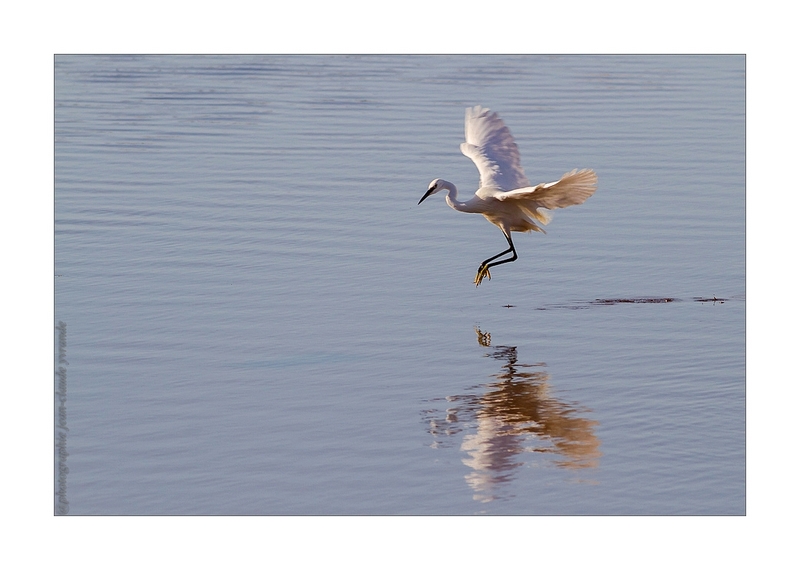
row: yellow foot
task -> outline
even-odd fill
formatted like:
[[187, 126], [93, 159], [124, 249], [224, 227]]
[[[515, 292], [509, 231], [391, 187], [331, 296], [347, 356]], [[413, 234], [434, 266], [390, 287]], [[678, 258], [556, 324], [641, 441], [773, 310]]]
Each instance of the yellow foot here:
[[474, 281], [476, 287], [479, 286], [484, 278], [491, 280], [491, 275], [488, 267], [481, 266], [478, 271]]

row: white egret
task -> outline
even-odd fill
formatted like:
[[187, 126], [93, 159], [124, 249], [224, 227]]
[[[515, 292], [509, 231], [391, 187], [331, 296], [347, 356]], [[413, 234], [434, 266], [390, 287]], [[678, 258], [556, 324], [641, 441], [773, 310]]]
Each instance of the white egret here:
[[[549, 223], [550, 217], [548, 210], [581, 204], [595, 192], [598, 178], [592, 169], [574, 170], [563, 175], [559, 181], [531, 186], [521, 166], [519, 152], [512, 135], [498, 115], [485, 108], [477, 106], [466, 109], [465, 126], [465, 142], [459, 145], [463, 154], [473, 160], [480, 172], [480, 185], [473, 198], [465, 202], [458, 201], [456, 185], [439, 178], [432, 181], [418, 204], [437, 192], [447, 190], [446, 202], [452, 208], [462, 212], [482, 214], [486, 219], [500, 228], [509, 244], [508, 249], [483, 261], [480, 265], [474, 281], [477, 287], [485, 277], [491, 279], [490, 268], [502, 264], [515, 261], [517, 256], [510, 232], [544, 231], [535, 221], [545, 225]], [[510, 252], [512, 257], [499, 261], [494, 260]]]

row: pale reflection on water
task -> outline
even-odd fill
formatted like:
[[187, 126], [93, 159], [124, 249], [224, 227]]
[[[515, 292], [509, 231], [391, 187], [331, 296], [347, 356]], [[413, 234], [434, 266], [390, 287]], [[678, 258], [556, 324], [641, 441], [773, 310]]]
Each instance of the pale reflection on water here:
[[502, 486], [517, 476], [518, 470], [529, 462], [523, 454], [532, 453], [548, 454], [550, 464], [561, 468], [577, 470], [598, 467], [600, 455], [600, 441], [593, 431], [599, 422], [582, 417], [591, 411], [584, 407], [559, 399], [550, 393], [550, 374], [543, 370], [545, 363], [528, 364], [519, 362], [516, 346], [491, 346], [491, 334], [476, 328], [478, 343], [494, 350], [484, 355], [504, 362], [499, 373], [490, 375], [498, 381], [473, 387], [470, 393], [443, 398], [449, 405], [442, 418], [440, 410], [425, 410], [425, 417], [434, 440], [432, 447], [447, 446], [450, 438], [464, 431], [473, 432], [464, 434], [460, 449], [469, 455], [462, 462], [473, 470], [464, 477], [474, 492], [473, 498], [478, 501], [488, 502], [502, 497]]

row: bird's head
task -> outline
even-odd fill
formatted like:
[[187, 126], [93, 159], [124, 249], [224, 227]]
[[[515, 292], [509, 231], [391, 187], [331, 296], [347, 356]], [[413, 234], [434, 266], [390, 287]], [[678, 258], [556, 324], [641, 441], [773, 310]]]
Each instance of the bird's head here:
[[448, 189], [453, 185], [448, 182], [437, 178], [430, 183], [427, 191], [419, 201], [418, 205], [422, 203], [426, 198], [438, 192], [443, 190]]

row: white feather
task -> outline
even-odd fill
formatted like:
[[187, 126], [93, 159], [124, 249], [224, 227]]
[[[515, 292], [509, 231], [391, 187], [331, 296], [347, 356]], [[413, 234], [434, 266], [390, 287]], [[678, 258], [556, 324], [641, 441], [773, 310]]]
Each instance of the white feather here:
[[479, 106], [466, 109], [465, 124], [465, 142], [460, 147], [463, 154], [473, 160], [480, 172], [480, 187], [489, 187], [504, 190], [511, 190], [531, 185], [522, 168], [518, 148], [510, 131], [496, 113]]

